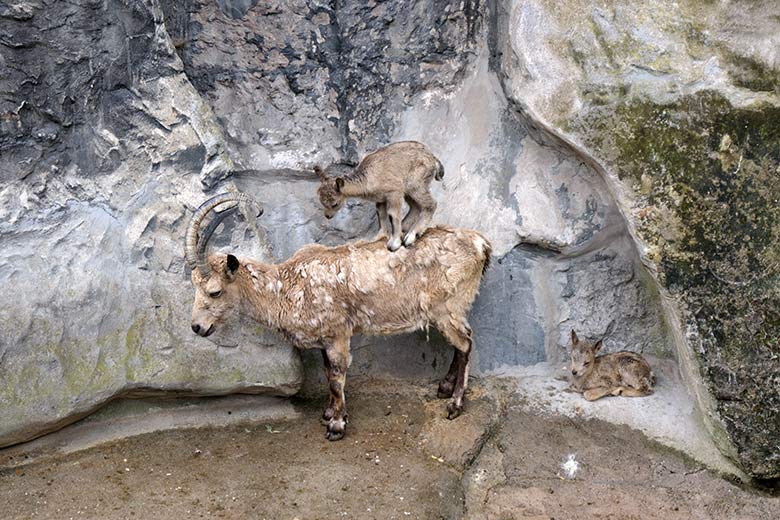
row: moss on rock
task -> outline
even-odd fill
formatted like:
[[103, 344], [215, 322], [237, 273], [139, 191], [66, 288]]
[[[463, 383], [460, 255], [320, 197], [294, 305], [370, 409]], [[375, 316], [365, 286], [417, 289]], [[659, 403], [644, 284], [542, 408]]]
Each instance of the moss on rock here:
[[759, 478], [780, 478], [780, 447], [773, 441], [780, 437], [780, 123], [780, 108], [768, 105], [736, 109], [717, 92], [704, 91], [664, 105], [633, 99], [608, 109], [595, 108], [576, 124], [587, 145], [606, 158], [623, 183], [633, 188], [638, 203], [635, 208], [636, 232], [652, 251], [653, 260], [659, 267], [659, 281], [684, 303], [690, 327], [698, 331], [702, 372], [716, 401], [722, 419], [737, 448], [741, 463]]

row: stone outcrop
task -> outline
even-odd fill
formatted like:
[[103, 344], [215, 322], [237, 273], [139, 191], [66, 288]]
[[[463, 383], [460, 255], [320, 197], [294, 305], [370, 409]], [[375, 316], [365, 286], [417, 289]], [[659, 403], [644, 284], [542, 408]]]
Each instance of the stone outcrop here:
[[653, 2], [629, 2], [615, 8], [585, 0], [556, 5], [534, 0], [499, 4], [497, 14], [502, 83], [509, 99], [530, 123], [559, 138], [579, 156], [600, 171], [621, 211], [643, 261], [661, 288], [682, 364], [720, 446], [755, 477], [780, 478], [780, 354], [777, 343], [780, 302], [780, 130], [780, 68], [778, 6], [773, 2]]
[[[71, 421], [115, 396], [142, 391], [217, 394], [238, 391], [293, 392], [318, 369], [319, 356], [299, 355], [252, 324], [237, 323], [211, 343], [189, 332], [191, 289], [180, 244], [190, 211], [210, 193], [239, 188], [262, 202], [266, 211], [261, 218], [228, 220], [212, 246], [266, 259], [284, 259], [306, 243], [337, 244], [376, 232], [373, 206], [354, 200], [330, 222], [321, 217], [312, 165], [355, 160], [378, 146], [403, 138], [424, 141], [445, 165], [445, 180], [432, 186], [439, 204], [434, 221], [481, 230], [493, 241], [495, 258], [472, 313], [477, 371], [563, 359], [571, 327], [586, 337], [606, 336], [606, 347], [677, 357], [722, 447], [756, 477], [778, 476], [777, 419], [778, 361], [772, 333], [777, 331], [777, 186], [776, 111], [778, 55], [762, 43], [778, 37], [771, 19], [730, 6], [653, 9], [640, 3], [608, 9], [585, 0], [552, 4], [542, 1], [362, 1], [146, 0], [45, 4], [40, 1], [13, 2], [0, 9], [0, 117], [0, 280], [6, 294], [19, 295], [0, 306], [5, 331], [0, 341], [0, 445], [17, 442]], [[433, 330], [397, 338], [355, 338], [353, 371], [413, 376], [442, 371], [452, 355]]]

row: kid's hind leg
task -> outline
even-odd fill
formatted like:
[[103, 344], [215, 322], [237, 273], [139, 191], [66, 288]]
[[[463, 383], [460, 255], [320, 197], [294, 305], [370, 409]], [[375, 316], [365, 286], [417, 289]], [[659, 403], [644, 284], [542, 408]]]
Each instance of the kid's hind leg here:
[[[437, 324], [437, 327], [456, 350], [453, 362], [455, 370], [455, 377], [454, 388], [452, 394], [452, 398], [447, 407], [448, 415], [448, 419], [454, 419], [462, 413], [464, 396], [468, 384], [469, 364], [469, 359], [472, 348], [472, 332], [465, 320], [456, 326], [451, 321], [445, 324]], [[451, 365], [450, 370], [454, 369]]]
[[419, 216], [404, 237], [404, 245], [408, 247], [414, 244], [416, 240], [427, 228], [430, 223], [437, 206], [435, 201], [430, 193], [426, 191], [421, 193], [417, 193], [411, 196], [419, 207]]

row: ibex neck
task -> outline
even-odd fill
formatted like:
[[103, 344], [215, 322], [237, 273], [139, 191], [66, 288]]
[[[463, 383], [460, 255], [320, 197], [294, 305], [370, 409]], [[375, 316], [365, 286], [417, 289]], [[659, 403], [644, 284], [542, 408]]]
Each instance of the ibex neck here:
[[342, 194], [347, 197], [361, 197], [367, 195], [367, 184], [365, 175], [354, 170], [352, 173], [343, 177], [344, 181], [344, 185], [341, 189]]
[[242, 312], [258, 322], [266, 326], [273, 326], [276, 308], [278, 303], [279, 288], [277, 284], [276, 274], [276, 266], [255, 262], [239, 270], [237, 282], [240, 286], [243, 307]]

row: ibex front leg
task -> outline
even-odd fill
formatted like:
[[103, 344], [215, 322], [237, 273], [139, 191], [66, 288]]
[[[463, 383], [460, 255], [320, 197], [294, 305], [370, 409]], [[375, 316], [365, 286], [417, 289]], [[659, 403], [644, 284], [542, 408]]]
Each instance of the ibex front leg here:
[[469, 359], [472, 348], [472, 330], [463, 319], [459, 324], [456, 319], [451, 319], [437, 324], [438, 328], [455, 349], [454, 359], [449, 372], [439, 387], [439, 395], [443, 396], [450, 391], [450, 385], [452, 385], [451, 400], [447, 407], [448, 419], [453, 419], [459, 416], [463, 410], [464, 395], [468, 385]]
[[348, 417], [346, 409], [344, 390], [349, 359], [349, 337], [334, 340], [332, 344], [326, 347], [324, 353], [330, 366], [328, 373], [328, 382], [331, 406], [326, 411], [326, 415], [331, 409], [331, 416], [328, 420], [326, 437], [332, 441], [339, 440], [344, 436]]
[[[329, 387], [328, 392], [328, 401], [326, 407], [324, 411], [321, 419], [323, 424], [327, 425], [333, 416], [334, 396]], [[321, 350], [323, 361], [324, 373], [327, 381], [330, 382], [330, 371], [331, 369], [330, 362], [326, 353], [325, 348]]]

